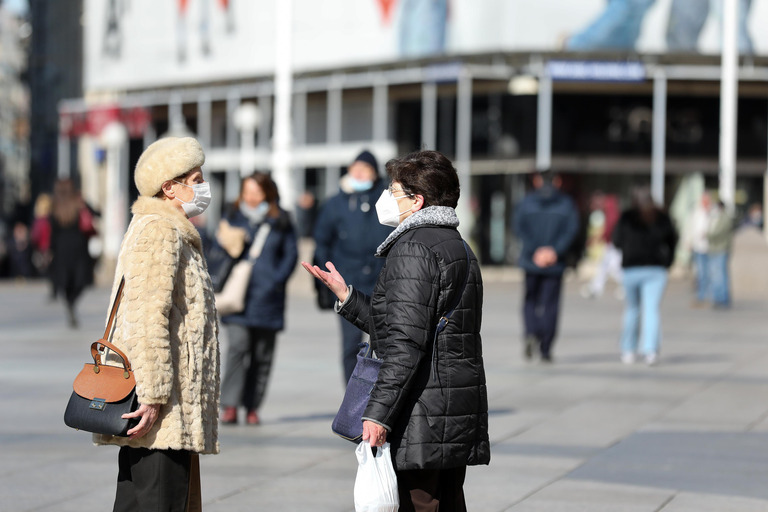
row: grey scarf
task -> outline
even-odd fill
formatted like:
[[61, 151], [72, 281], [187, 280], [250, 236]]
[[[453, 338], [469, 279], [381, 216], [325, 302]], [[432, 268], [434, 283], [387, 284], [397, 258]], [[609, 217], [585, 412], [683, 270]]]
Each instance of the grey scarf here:
[[407, 217], [385, 240], [378, 248], [376, 252], [376, 256], [383, 256], [391, 247], [402, 234], [411, 229], [427, 225], [436, 226], [443, 226], [455, 228], [459, 226], [459, 221], [454, 208], [445, 206], [432, 206], [420, 210]]

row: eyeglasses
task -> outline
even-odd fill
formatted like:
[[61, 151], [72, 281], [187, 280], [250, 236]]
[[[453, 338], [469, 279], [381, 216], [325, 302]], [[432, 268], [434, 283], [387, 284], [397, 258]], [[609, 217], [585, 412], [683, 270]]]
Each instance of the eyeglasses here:
[[388, 187], [389, 192], [394, 196], [397, 193], [401, 193], [405, 194], [405, 197], [412, 197], [414, 194], [409, 193], [403, 189], [401, 188], [397, 189], [393, 189], [391, 185], [390, 187]]

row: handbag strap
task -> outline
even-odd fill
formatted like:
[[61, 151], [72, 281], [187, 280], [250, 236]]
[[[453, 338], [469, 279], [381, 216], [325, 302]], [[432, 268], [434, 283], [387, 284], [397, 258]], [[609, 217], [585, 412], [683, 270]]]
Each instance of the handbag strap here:
[[248, 254], [248, 259], [253, 263], [260, 255], [266, 242], [267, 237], [271, 229], [270, 225], [265, 221], [259, 228], [250, 247]]
[[467, 272], [461, 290], [457, 295], [450, 310], [443, 315], [438, 322], [433, 341], [432, 363], [433, 369], [433, 379], [438, 377], [437, 366], [437, 360], [438, 336], [447, 326], [456, 308], [457, 308], [467, 286], [471, 270], [471, 263], [468, 244], [462, 239], [466, 255], [467, 267]]
[[101, 364], [101, 355], [102, 351], [97, 347], [100, 345], [116, 353], [122, 359], [125, 370], [130, 371], [131, 366], [126, 355], [120, 350], [107, 340], [110, 340], [113, 323], [122, 298], [125, 281], [124, 275], [121, 280], [113, 302], [110, 314], [104, 334], [101, 340], [94, 342], [91, 346], [91, 352], [94, 362], [97, 366]]

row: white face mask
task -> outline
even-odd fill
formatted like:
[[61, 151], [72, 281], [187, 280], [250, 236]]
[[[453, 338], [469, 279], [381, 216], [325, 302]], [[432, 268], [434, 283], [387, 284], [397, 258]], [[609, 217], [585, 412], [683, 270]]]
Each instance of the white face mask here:
[[375, 205], [379, 222], [385, 226], [396, 227], [399, 225], [401, 216], [411, 210], [409, 208], [400, 212], [397, 199], [411, 196], [407, 194], [397, 197], [395, 197], [389, 189], [385, 189], [382, 193]]
[[182, 204], [183, 209], [188, 218], [191, 218], [201, 214], [207, 209], [211, 201], [211, 196], [210, 183], [206, 182], [201, 183], [190, 186], [174, 180], [174, 182], [183, 186], [193, 189], [194, 195], [192, 201], [186, 202], [177, 197], [176, 197]]

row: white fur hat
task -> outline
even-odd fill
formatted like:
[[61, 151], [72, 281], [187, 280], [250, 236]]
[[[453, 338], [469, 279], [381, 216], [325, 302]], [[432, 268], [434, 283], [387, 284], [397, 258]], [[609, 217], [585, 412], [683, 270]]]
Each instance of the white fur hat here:
[[163, 183], [180, 176], [195, 168], [204, 165], [205, 157], [202, 147], [196, 139], [189, 137], [180, 138], [176, 137], [166, 137], [153, 143], [146, 148], [140, 157], [135, 168], [134, 178], [137, 189], [142, 196], [154, 196], [160, 191]]

